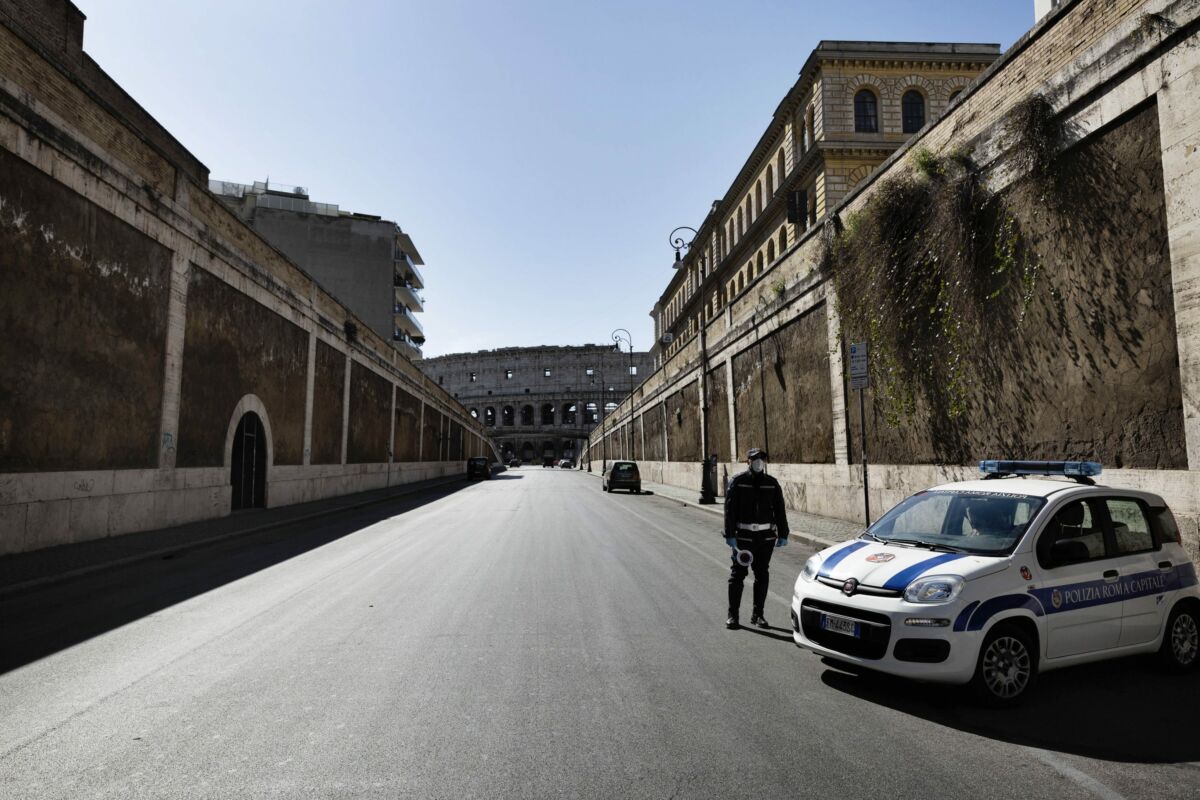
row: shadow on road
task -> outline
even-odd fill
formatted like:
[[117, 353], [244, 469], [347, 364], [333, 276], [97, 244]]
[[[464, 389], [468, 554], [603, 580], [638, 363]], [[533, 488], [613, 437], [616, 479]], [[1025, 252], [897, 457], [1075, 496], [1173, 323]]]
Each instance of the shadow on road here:
[[1200, 738], [1195, 735], [1195, 721], [1200, 715], [1200, 675], [1167, 675], [1148, 657], [1134, 657], [1058, 670], [1041, 675], [1030, 696], [1018, 708], [1001, 710], [978, 706], [965, 688], [917, 683], [866, 671], [851, 673], [842, 670], [840, 663], [822, 674], [822, 682], [838, 691], [958, 730], [1006, 742], [1098, 759], [1137, 763], [1171, 763], [1200, 761]]
[[350, 535], [371, 525], [451, 495], [466, 485], [457, 482], [319, 519], [303, 521], [206, 545], [202, 544], [164, 556], [95, 572], [0, 599], [0, 675], [194, 597]]
[[794, 640], [791, 634], [785, 629], [772, 627], [765, 629], [761, 629], [751, 626], [742, 625], [739, 629], [754, 634], [786, 642], [790, 644], [794, 645]]
[[525, 476], [517, 474], [510, 474], [506, 472], [504, 473], [496, 473], [491, 476], [491, 480], [508, 480], [521, 479]]

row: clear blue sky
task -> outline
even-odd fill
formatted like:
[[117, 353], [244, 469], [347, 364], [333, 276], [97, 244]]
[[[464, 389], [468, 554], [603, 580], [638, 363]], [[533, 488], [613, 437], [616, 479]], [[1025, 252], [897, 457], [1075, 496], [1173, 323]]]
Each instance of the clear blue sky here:
[[648, 313], [670, 277], [673, 257], [667, 234], [678, 225], [698, 226], [712, 201], [722, 196], [819, 39], [994, 42], [1006, 49], [1033, 23], [1033, 0], [593, 0], [411, 0], [352, 2], [297, 0], [74, 0], [87, 16], [84, 49], [220, 179], [244, 182], [266, 178], [309, 187], [312, 199], [396, 220], [413, 238], [425, 261], [427, 355], [505, 346], [607, 342], [616, 326], [630, 329], [637, 349], [649, 349], [653, 331]]

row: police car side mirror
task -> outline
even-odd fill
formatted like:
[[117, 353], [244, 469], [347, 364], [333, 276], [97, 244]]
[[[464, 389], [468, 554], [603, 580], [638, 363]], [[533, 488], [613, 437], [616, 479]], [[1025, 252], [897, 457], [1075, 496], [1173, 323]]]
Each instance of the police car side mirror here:
[[1090, 552], [1085, 544], [1077, 540], [1068, 539], [1054, 542], [1050, 549], [1050, 558], [1053, 566], [1062, 566], [1085, 562], [1090, 559]]

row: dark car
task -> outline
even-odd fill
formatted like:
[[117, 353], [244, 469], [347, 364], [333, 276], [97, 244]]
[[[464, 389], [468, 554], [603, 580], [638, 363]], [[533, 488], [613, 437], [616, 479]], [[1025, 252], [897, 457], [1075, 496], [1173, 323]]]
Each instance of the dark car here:
[[609, 492], [619, 489], [625, 489], [636, 494], [641, 493], [641, 480], [637, 464], [632, 461], [616, 461], [611, 463], [602, 477], [602, 489]]
[[518, 468], [522, 466], [522, 460], [515, 458], [511, 458], [508, 463], [507, 466], [511, 468]]
[[484, 457], [474, 457], [467, 460], [467, 479], [491, 479], [491, 474], [489, 460]]

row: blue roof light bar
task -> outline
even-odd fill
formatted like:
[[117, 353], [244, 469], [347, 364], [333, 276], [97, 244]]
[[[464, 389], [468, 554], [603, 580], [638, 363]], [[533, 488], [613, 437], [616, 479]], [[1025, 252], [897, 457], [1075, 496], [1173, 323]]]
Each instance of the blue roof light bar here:
[[985, 460], [979, 462], [979, 470], [987, 476], [1022, 475], [1057, 475], [1088, 478], [1100, 475], [1103, 467], [1099, 462], [1085, 461], [1031, 461]]

